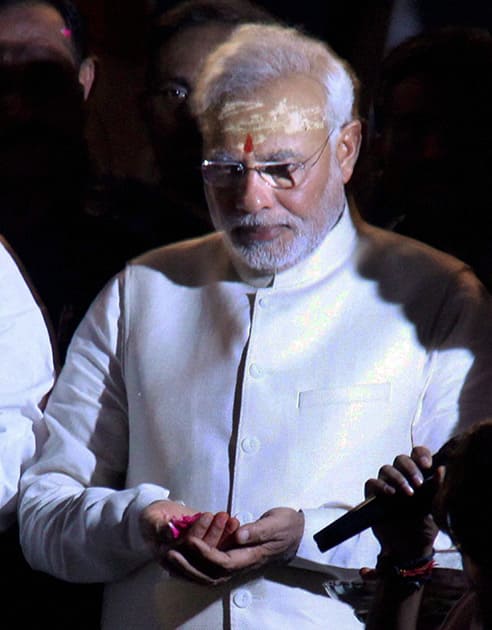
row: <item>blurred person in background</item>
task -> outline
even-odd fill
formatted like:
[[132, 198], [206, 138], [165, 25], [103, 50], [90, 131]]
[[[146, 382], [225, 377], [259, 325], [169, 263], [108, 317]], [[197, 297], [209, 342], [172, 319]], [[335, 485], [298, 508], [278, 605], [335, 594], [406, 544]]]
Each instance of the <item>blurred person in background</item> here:
[[375, 129], [356, 175], [353, 189], [361, 213], [368, 221], [425, 242], [467, 262], [488, 288], [492, 288], [492, 224], [489, 219], [491, 200], [489, 188], [489, 174], [492, 167], [492, 120], [489, 113], [489, 105], [492, 99], [492, 37], [486, 30], [453, 26], [427, 32], [406, 40], [391, 51], [382, 64], [380, 82], [374, 101], [374, 115]]
[[[100, 286], [91, 273], [94, 259], [104, 257], [92, 243], [101, 242], [96, 230], [89, 230], [84, 208], [89, 168], [84, 136], [85, 102], [91, 92], [95, 75], [94, 61], [88, 53], [83, 22], [75, 6], [66, 0], [1, 0], [0, 5], [0, 229], [22, 262], [23, 271], [43, 305], [49, 325], [53, 329], [52, 350], [57, 364], [62, 361], [70, 336], [77, 323], [78, 312], [84, 311]], [[36, 623], [42, 627], [59, 628], [96, 628], [99, 619], [100, 592], [97, 587], [75, 587], [32, 571], [23, 558], [18, 541], [18, 528], [14, 523], [2, 536], [4, 616], [10, 627], [28, 627], [36, 609]], [[4, 373], [2, 377], [3, 387], [10, 388], [14, 378], [19, 389], [28, 378], [36, 378], [35, 367], [43, 360], [42, 348], [38, 348], [39, 322], [28, 322], [28, 315], [35, 307], [27, 302], [23, 308], [6, 294], [4, 308], [6, 313], [17, 305], [19, 310], [17, 321], [4, 329], [5, 338], [18, 352], [22, 375], [16, 367], [16, 360], [7, 342], [3, 343]], [[33, 437], [19, 423], [15, 429], [18, 445], [9, 439], [13, 431], [8, 426], [2, 436], [7, 443], [2, 449], [2, 464], [11, 476], [19, 473], [19, 466], [13, 464], [18, 452], [26, 451], [26, 462], [33, 458]], [[14, 408], [13, 391], [3, 393], [1, 404]], [[23, 413], [30, 417], [35, 411], [35, 407], [19, 400]], [[40, 377], [35, 388], [44, 386]], [[5, 273], [12, 268], [4, 262]], [[10, 412], [1, 415], [7, 422]], [[29, 396], [27, 385], [22, 395]], [[24, 434], [29, 438], [23, 447]], [[30, 355], [39, 352], [37, 360]], [[31, 605], [24, 605], [27, 596]]]
[[74, 4], [66, 0], [5, 0], [0, 4], [0, 228], [23, 262], [46, 307], [54, 329], [61, 363], [73, 333], [89, 304], [108, 279], [131, 257], [142, 251], [143, 245], [112, 209], [111, 200], [116, 191], [101, 189], [93, 166], [86, 139], [87, 102], [92, 93], [96, 74], [95, 60], [88, 52], [85, 24]]
[[[415, 630], [419, 627], [422, 603], [427, 585], [432, 578], [433, 568], [433, 545], [439, 528], [449, 535], [460, 552], [469, 588], [451, 610], [441, 626], [442, 630], [486, 630], [492, 628], [492, 556], [489, 551], [491, 518], [490, 454], [492, 447], [492, 420], [487, 420], [473, 426], [466, 432], [453, 439], [449, 445], [446, 465], [436, 470], [430, 489], [426, 510], [422, 502], [420, 509], [404, 516], [395, 513], [373, 529], [382, 546], [374, 577], [378, 580], [376, 594], [367, 623], [367, 630]], [[366, 484], [366, 494], [370, 496], [402, 494], [411, 497], [422, 484], [424, 475], [432, 465], [432, 452], [424, 447], [415, 447], [410, 456], [402, 455], [395, 458], [393, 465], [380, 468], [378, 479], [371, 479]]]
[[146, 241], [147, 248], [201, 235], [213, 230], [204, 195], [200, 167], [202, 151], [201, 137], [196, 120], [190, 108], [190, 103], [202, 63], [208, 54], [228, 37], [236, 25], [247, 22], [271, 23], [277, 20], [267, 10], [247, 0], [186, 0], [167, 10], [166, 3], [157, 3], [150, 17], [147, 56], [146, 86], [142, 99], [142, 106], [156, 163], [158, 185], [157, 196], [153, 204], [142, 210], [148, 221]]
[[84, 102], [91, 92], [95, 71], [94, 61], [88, 56], [83, 23], [73, 4], [60, 0], [4, 0], [0, 5], [0, 228], [24, 264], [47, 310], [63, 353], [69, 334], [67, 327], [80, 300], [87, 307], [88, 301], [86, 281], [79, 269], [89, 257], [80, 244], [82, 219], [89, 169], [84, 133]]

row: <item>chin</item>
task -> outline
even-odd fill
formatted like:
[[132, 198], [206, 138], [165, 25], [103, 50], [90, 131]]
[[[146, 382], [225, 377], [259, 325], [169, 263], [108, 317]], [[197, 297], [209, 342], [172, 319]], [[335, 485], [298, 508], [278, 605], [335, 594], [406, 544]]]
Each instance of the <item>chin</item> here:
[[298, 238], [289, 243], [261, 243], [257, 242], [248, 245], [232, 243], [230, 245], [234, 255], [239, 261], [253, 272], [266, 275], [283, 271], [293, 266], [309, 255], [314, 247], [304, 239]]

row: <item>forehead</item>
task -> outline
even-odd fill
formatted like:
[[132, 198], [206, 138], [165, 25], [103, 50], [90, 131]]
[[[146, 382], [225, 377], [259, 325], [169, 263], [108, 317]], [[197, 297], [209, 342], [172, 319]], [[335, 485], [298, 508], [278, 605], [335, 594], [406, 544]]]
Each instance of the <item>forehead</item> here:
[[294, 75], [290, 77], [275, 80], [268, 85], [258, 89], [246, 97], [229, 98], [209, 117], [207, 130], [204, 134], [206, 143], [211, 144], [225, 142], [239, 145], [249, 133], [253, 139], [255, 146], [266, 144], [280, 144], [302, 137], [318, 138], [325, 135], [328, 124], [326, 113], [326, 98], [324, 89], [317, 81], [302, 75]]
[[185, 26], [169, 38], [159, 49], [157, 73], [163, 78], [173, 78], [178, 77], [186, 80], [192, 88], [196, 82], [201, 64], [205, 58], [213, 49], [227, 38], [231, 31], [232, 26], [216, 22], [210, 22], [205, 24]]
[[3, 62], [12, 63], [41, 59], [61, 58], [75, 64], [73, 52], [69, 38], [61, 32], [67, 27], [62, 17], [53, 7], [42, 4], [22, 5], [10, 7], [0, 12], [0, 49]]

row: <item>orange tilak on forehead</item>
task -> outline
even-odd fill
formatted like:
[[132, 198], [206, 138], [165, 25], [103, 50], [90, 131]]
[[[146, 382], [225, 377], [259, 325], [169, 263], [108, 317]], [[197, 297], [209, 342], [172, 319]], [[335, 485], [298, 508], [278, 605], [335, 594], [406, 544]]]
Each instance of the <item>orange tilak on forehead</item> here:
[[248, 154], [252, 153], [254, 149], [254, 145], [252, 136], [248, 133], [245, 140], [243, 149], [244, 153]]

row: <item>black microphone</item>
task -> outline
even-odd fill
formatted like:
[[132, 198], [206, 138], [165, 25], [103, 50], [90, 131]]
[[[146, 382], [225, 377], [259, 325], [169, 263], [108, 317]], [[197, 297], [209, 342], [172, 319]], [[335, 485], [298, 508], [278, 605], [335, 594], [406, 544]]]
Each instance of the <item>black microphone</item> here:
[[423, 484], [417, 488], [412, 496], [400, 494], [391, 495], [379, 495], [371, 497], [361, 503], [316, 533], [313, 537], [321, 552], [325, 552], [339, 544], [390, 516], [423, 513], [429, 513], [435, 489], [431, 481], [437, 468], [446, 464], [452, 451], [456, 446], [459, 436], [450, 440], [432, 457], [432, 467], [423, 472]]

